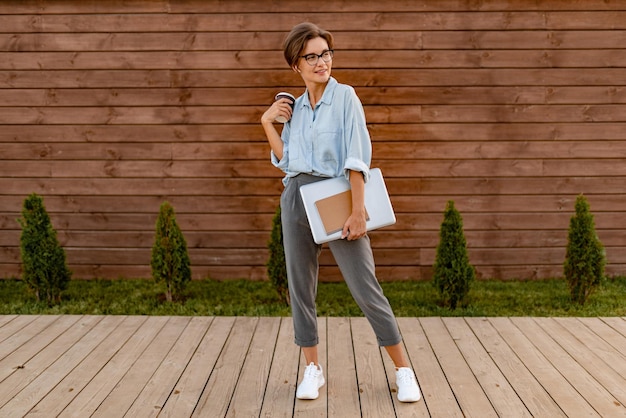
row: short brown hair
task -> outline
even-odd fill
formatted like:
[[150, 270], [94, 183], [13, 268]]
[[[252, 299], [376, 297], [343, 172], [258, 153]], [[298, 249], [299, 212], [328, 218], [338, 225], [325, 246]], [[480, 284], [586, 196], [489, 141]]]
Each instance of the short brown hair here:
[[305, 47], [306, 41], [319, 37], [323, 38], [328, 44], [329, 49], [333, 49], [333, 37], [331, 33], [318, 27], [317, 25], [309, 22], [304, 22], [295, 26], [287, 36], [283, 45], [284, 56], [290, 67], [293, 67], [297, 62], [301, 54]]

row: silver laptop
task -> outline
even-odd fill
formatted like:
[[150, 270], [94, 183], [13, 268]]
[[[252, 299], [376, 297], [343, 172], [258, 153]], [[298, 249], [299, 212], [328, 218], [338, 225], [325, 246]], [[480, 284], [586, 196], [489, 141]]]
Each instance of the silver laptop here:
[[[315, 242], [320, 244], [341, 238], [342, 229], [344, 224], [351, 212], [351, 204], [350, 183], [344, 176], [311, 183], [300, 187], [300, 191]], [[382, 174], [381, 170], [373, 167], [370, 171], [370, 179], [365, 185], [365, 207], [367, 214], [366, 227], [368, 231], [394, 224], [396, 220], [395, 216]]]

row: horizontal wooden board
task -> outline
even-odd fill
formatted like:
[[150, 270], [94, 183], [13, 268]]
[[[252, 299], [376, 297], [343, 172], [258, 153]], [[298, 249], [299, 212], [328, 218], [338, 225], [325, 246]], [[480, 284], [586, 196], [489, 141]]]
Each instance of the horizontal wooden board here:
[[[116, 178], [100, 179], [74, 179], [52, 178], [16, 179], [0, 178], [0, 189], [7, 195], [26, 196], [31, 193], [37, 193], [43, 195], [58, 195], [60, 191], [69, 195], [101, 195], [118, 196], [122, 195], [157, 196], [235, 196], [239, 195], [262, 196], [279, 196], [284, 188], [279, 176], [271, 179], [266, 178], [184, 179], [159, 178], [151, 179]], [[547, 181], [539, 177], [480, 178], [462, 177], [439, 178], [435, 177], [425, 178], [415, 177], [418, 173], [408, 173], [406, 178], [387, 178], [386, 183], [390, 194], [398, 196], [403, 195], [417, 196], [422, 195], [447, 196], [458, 195], [540, 195], [615, 194], [622, 193], [625, 179], [621, 177], [554, 177]]]
[[[396, 142], [437, 141], [543, 141], [573, 141], [584, 140], [605, 141], [626, 140], [626, 123], [595, 122], [573, 123], [463, 123], [454, 122], [450, 123], [437, 123], [367, 124], [375, 147], [378, 142], [392, 141]], [[258, 142], [267, 143], [260, 124], [244, 125], [229, 124], [165, 125], [87, 125], [5, 125], [0, 133], [0, 142], [17, 142], [21, 143], [40, 142], [54, 143], [83, 142], [147, 142], [151, 143], [170, 142]]]
[[279, 177], [269, 179], [265, 178], [245, 179], [222, 178], [218, 179], [170, 179], [166, 178], [150, 179], [117, 178], [101, 179], [16, 179], [0, 178], [0, 186], [6, 188], [2, 189], [4, 194], [26, 196], [32, 193], [37, 193], [42, 195], [62, 193], [72, 195], [110, 195], [179, 196], [183, 195], [192, 196], [235, 196], [239, 195], [262, 196], [279, 196], [284, 188]]
[[[108, 265], [112, 264], [125, 265], [150, 265], [150, 249], [95, 249], [87, 248], [83, 249], [65, 248], [68, 264], [72, 265], [91, 264], [97, 264]], [[189, 249], [189, 254], [192, 266], [265, 266], [269, 257], [267, 249]], [[391, 250], [387, 249], [376, 249], [374, 254], [378, 265], [403, 266], [420, 265], [420, 251], [416, 249]], [[0, 263], [19, 262], [19, 251], [0, 250]], [[330, 251], [323, 251], [320, 260], [320, 265], [336, 265]]]
[[368, 128], [374, 142], [388, 140], [413, 142], [422, 140], [439, 141], [455, 140], [453, 141], [518, 140], [617, 140], [626, 139], [626, 123], [600, 123], [596, 122], [584, 123], [551, 123], [547, 124], [537, 123], [461, 123], [455, 122], [453, 123], [419, 123], [397, 124], [368, 124]]
[[[448, 201], [454, 201], [457, 209], [462, 213], [511, 212], [515, 213], [534, 212], [557, 212], [574, 213], [575, 202], [578, 195], [503, 195], [499, 194], [493, 195], [459, 195], [439, 196], [422, 194], [418, 195], [392, 195], [390, 196], [395, 213], [415, 213], [443, 211]], [[592, 212], [601, 212], [614, 210], [621, 211], [626, 210], [626, 201], [622, 194], [589, 194], [585, 195], [590, 205]]]
[[[540, 249], [473, 249], [469, 248], [468, 253], [470, 263], [474, 265], [521, 265], [525, 264], [538, 265], [542, 265], [559, 264], [558, 261], [565, 261], [566, 248]], [[606, 249], [606, 256], [612, 263], [623, 264], [626, 262], [626, 257], [624, 257], [624, 247], [610, 247]], [[420, 264], [433, 265], [436, 257], [436, 251], [430, 250], [420, 251]]]
[[[224, 87], [265, 87], [269, 86], [295, 88], [301, 87], [301, 80], [296, 77], [291, 70], [234, 70], [104, 70], [12, 71], [4, 70], [0, 71], [0, 88], [131, 88], [136, 86], [149, 85], [158, 88], [203, 88], [219, 86]], [[626, 70], [619, 68], [590, 68], [583, 71], [576, 69], [553, 68], [555, 69], [415, 69], [337, 69], [332, 73], [339, 81], [348, 82], [355, 87], [366, 86], [393, 86], [397, 87], [434, 86], [510, 86], [571, 85], [612, 86], [616, 84], [616, 80], [625, 80]]]
[[[285, 67], [286, 63], [280, 51], [286, 32], [260, 31], [207, 31], [186, 30], [182, 27], [173, 25], [162, 33], [163, 26], [139, 33], [130, 33], [130, 26], [121, 31], [116, 27], [114, 36], [105, 28], [92, 27], [82, 31], [71, 33], [51, 33], [23, 34], [15, 33], [9, 37], [0, 35], [0, 50], [28, 52], [54, 52], [73, 51], [77, 53], [92, 52], [128, 51], [139, 52], [158, 51], [163, 54], [169, 51], [178, 53], [177, 60], [183, 59], [187, 53], [197, 51], [205, 56], [207, 51], [232, 51], [239, 51], [247, 55], [254, 51], [265, 51], [265, 58], [269, 58], [274, 67]], [[344, 49], [371, 50], [368, 45], [381, 49], [401, 50], [406, 49], [420, 49], [422, 33], [414, 31], [361, 31], [357, 32], [343, 31], [334, 33], [336, 43]], [[144, 20], [151, 25], [158, 25], [161, 19], [157, 18]], [[107, 16], [94, 16], [99, 20], [106, 22]], [[125, 19], [125, 15], [114, 15], [113, 19]], [[141, 24], [135, 17], [133, 25], [138, 28]], [[88, 16], [81, 16], [78, 21], [82, 22]]]
[[[36, 0], [24, 0], [17, 4], [9, 3], [5, 5], [0, 3], [0, 14], [20, 14], [35, 13], [45, 15], [52, 14], [117, 13], [121, 11], [151, 13], [220, 13], [237, 12], [262, 13], [268, 10], [265, 4], [250, 3], [246, 0], [231, 0], [227, 2], [216, 0], [180, 0], [173, 2], [166, 0], [147, 1], [143, 0], [114, 0], [103, 3], [81, 3], [77, 5], [60, 2], [42, 3]], [[524, 0], [496, 0], [485, 3], [477, 3], [471, 0], [443, 0], [435, 2], [404, 2], [383, 4], [375, 0], [363, 0], [356, 3], [351, 2], [343, 4], [341, 10], [350, 11], [391, 11], [395, 12], [418, 11], [430, 12], [435, 11], [505, 11], [510, 12], [517, 11], [574, 10], [579, 11], [600, 10], [622, 10], [621, 2], [601, 0], [545, 0], [538, 4], [529, 4]], [[276, 3], [272, 7], [272, 12], [316, 11], [320, 9], [331, 10], [336, 6], [333, 0], [321, 0], [313, 4], [304, 0], [293, 0], [287, 4]]]
[[[278, 89], [260, 87], [249, 89], [233, 88], [200, 88], [196, 89], [166, 88], [155, 89], [137, 88], [109, 89], [0, 89], [0, 107], [54, 107], [108, 106], [243, 106], [269, 106]], [[618, 86], [607, 86], [509, 87], [465, 87], [358, 87], [356, 91], [364, 105], [396, 105], [435, 104], [439, 105], [480, 104], [608, 104], [626, 104], [626, 88]], [[293, 93], [298, 96], [304, 92], [300, 89], [293, 89]]]
[[[193, 214], [198, 213], [274, 213], [279, 203], [280, 195], [261, 196], [239, 195], [233, 196], [207, 196], [169, 195], [157, 196], [119, 195], [108, 196], [96, 195], [43, 195], [45, 207], [49, 213], [92, 213], [96, 212], [109, 213], [148, 213], [153, 214], [158, 212], [160, 205], [167, 200], [174, 208], [177, 213]], [[0, 212], [20, 211], [25, 197], [17, 196], [4, 196], [0, 203]]]
[[[127, 213], [131, 210], [136, 214], [155, 214], [163, 201], [169, 201], [178, 214], [212, 213], [243, 214], [263, 213], [273, 214], [279, 204], [280, 195], [268, 196], [188, 196], [184, 195], [160, 196], [115, 195], [107, 196], [77, 195], [44, 195], [44, 203], [49, 214], [66, 213], [81, 213], [86, 214], [99, 212], [104, 214]], [[390, 197], [395, 213], [400, 214], [443, 213], [446, 203], [451, 200], [455, 202], [455, 206], [462, 213], [481, 213], [498, 212], [521, 213], [574, 213], [575, 202], [577, 195], [457, 195], [442, 196], [421, 194], [417, 195], [392, 195]], [[626, 201], [622, 194], [591, 194], [585, 195], [593, 212], [626, 211]], [[16, 195], [5, 195], [0, 202], [0, 212], [11, 212], [18, 216], [26, 196]]]
[[[485, 3], [477, 3], [471, 0], [442, 0], [435, 2], [423, 2], [419, 3], [411, 2], [389, 3], [383, 4], [375, 0], [366, 0], [355, 3], [350, 2], [343, 4], [341, 10], [350, 11], [392, 11], [396, 12], [417, 11], [429, 12], [434, 11], [506, 11], [511, 12], [523, 10], [527, 11], [566, 10], [586, 11], [593, 10], [619, 10], [624, 8], [617, 2], [609, 2], [598, 0], [545, 0], [540, 4], [529, 4], [523, 0], [495, 0]], [[226, 12], [250, 7], [249, 12], [261, 12], [267, 9], [258, 5], [251, 5], [245, 0], [237, 0], [226, 3], [214, 0], [205, 1], [201, 0], [183, 0], [171, 5], [173, 12], [182, 12], [215, 11]], [[321, 9], [332, 9], [335, 2], [331, 0], [323, 0], [314, 4], [304, 0], [294, 0], [293, 4], [284, 4], [276, 5], [275, 11], [283, 11], [290, 12], [294, 10], [315, 11]]]
[[[378, 6], [377, 12], [347, 11], [342, 13], [320, 12], [319, 7], [304, 14], [292, 9], [286, 10], [282, 13], [261, 11], [250, 14], [245, 5], [246, 13], [217, 13], [214, 9], [205, 9], [200, 7], [191, 14], [155, 13], [140, 19], [131, 15], [127, 9], [123, 9], [128, 15], [122, 15], [99, 13], [90, 10], [85, 17], [80, 18], [69, 15], [60, 17], [48, 16], [20, 20], [25, 26], [34, 31], [51, 32], [114, 32], [123, 29], [134, 32], [159, 32], [174, 28], [178, 31], [218, 32], [225, 31], [267, 31], [268, 22], [272, 22], [272, 29], [281, 33], [288, 32], [296, 23], [309, 20], [323, 22], [328, 29], [334, 32], [363, 30], [364, 25], [370, 30], [386, 31], [393, 30], [405, 30], [438, 31], [444, 28], [451, 31], [474, 30], [486, 31], [493, 30], [548, 30], [552, 29], [567, 30], [584, 30], [604, 28], [608, 26], [618, 29], [626, 29], [624, 10], [606, 11], [589, 11], [578, 13], [567, 11], [515, 11], [499, 12], [461, 11], [433, 13], [424, 12], [422, 7], [410, 8], [401, 12], [393, 12]], [[25, 29], [16, 30], [17, 24], [13, 23], [9, 26], [12, 32], [21, 32]], [[41, 7], [36, 11], [41, 14]]]
[[[243, 143], [214, 142], [200, 143], [184, 142], [158, 143], [136, 142], [116, 143], [59, 143], [6, 143], [2, 152], [7, 159], [18, 160], [99, 161], [99, 169], [98, 164], [87, 171], [98, 172], [108, 177], [116, 177], [115, 171], [129, 172], [128, 177], [141, 177], [131, 172], [142, 173], [141, 163], [134, 167], [124, 167], [124, 161], [144, 161], [148, 163], [144, 170], [154, 170], [167, 177], [185, 174], [185, 168], [210, 176], [210, 172], [230, 171], [232, 177], [245, 177], [246, 168], [237, 166], [237, 161], [257, 160], [249, 163], [271, 165], [269, 144], [262, 142]], [[376, 161], [393, 160], [403, 160], [415, 162], [422, 160], [465, 160], [472, 164], [474, 160], [504, 160], [507, 164], [523, 163], [529, 158], [531, 163], [539, 159], [540, 163], [567, 158], [563, 166], [573, 159], [595, 159], [606, 162], [608, 167], [617, 159], [626, 157], [626, 141], [459, 141], [380, 142], [373, 145]], [[208, 161], [215, 161], [217, 165], [213, 168], [202, 167]], [[230, 166], [219, 162], [234, 161]], [[259, 177], [265, 176], [260, 172]]]
[[626, 179], [619, 177], [569, 177], [565, 178], [561, 177], [550, 178], [549, 181], [539, 178], [499, 178], [495, 177], [485, 178], [472, 178], [468, 177], [462, 178], [414, 178], [403, 179], [391, 178], [386, 180], [390, 195], [395, 195], [410, 194], [408, 195], [420, 194], [448, 196], [453, 195], [503, 195], [534, 194], [538, 195], [551, 194], [590, 194], [619, 193]]
[[[564, 230], [464, 230], [467, 243], [470, 248], [507, 248], [564, 247], [567, 243], [568, 231]], [[108, 248], [152, 248], [155, 237], [154, 230], [128, 231], [107, 230], [103, 231], [58, 230], [58, 237], [60, 244], [65, 247]], [[270, 238], [270, 231], [252, 231], [248, 232], [232, 231], [198, 231], [185, 229], [183, 232], [189, 248], [213, 248], [232, 249], [251, 248], [266, 249]], [[438, 230], [422, 230], [398, 231], [388, 228], [369, 232], [373, 248], [435, 248], [440, 239]], [[608, 247], [621, 246], [625, 241], [626, 233], [620, 230], [608, 229], [598, 229], [597, 233], [603, 244]], [[0, 247], [18, 246], [21, 234], [21, 229], [6, 229], [0, 238]]]
[[150, 143], [173, 142], [225, 142], [247, 142], [251, 141], [267, 143], [260, 123], [252, 125], [212, 124], [182, 125], [178, 124], [158, 125], [32, 125], [25, 126], [15, 125], [5, 125], [0, 133], [0, 142], [18, 142], [22, 143], [37, 142], [129, 142], [145, 142]]
[[626, 89], [619, 86], [604, 87], [600, 86], [565, 86], [543, 87], [530, 86], [520, 87], [511, 86], [503, 87], [458, 86], [460, 87], [360, 87], [355, 88], [362, 102], [366, 105], [388, 104], [395, 105], [435, 104], [439, 105], [478, 104], [563, 104], [626, 103]]
[[[470, 263], [475, 266], [516, 265], [561, 265], [565, 258], [565, 248], [539, 249], [531, 248], [522, 250], [516, 249], [473, 249], [468, 250]], [[65, 248], [68, 264], [73, 265], [93, 264], [108, 265], [112, 264], [125, 265], [150, 265], [150, 250], [146, 249], [131, 250], [127, 249], [81, 249]], [[212, 249], [208, 250], [190, 249], [189, 253], [192, 267], [197, 266], [265, 266], [268, 259], [268, 250], [237, 249], [231, 250]], [[401, 250], [375, 249], [374, 256], [377, 266], [430, 266], [434, 264], [436, 251], [432, 250], [405, 249]], [[624, 247], [608, 247], [606, 258], [617, 264], [625, 264], [626, 260], [624, 256]], [[19, 254], [14, 251], [1, 251], [0, 256], [0, 263], [19, 262]], [[320, 258], [320, 265], [332, 266], [336, 264], [330, 251], [322, 251]]]
[[441, 159], [497, 159], [512, 159], [519, 161], [528, 158], [596, 158], [620, 158], [626, 156], [626, 141], [514, 141], [456, 142], [452, 140], [444, 142], [438, 142], [416, 141], [412, 143], [397, 143], [389, 142], [375, 145], [376, 157], [381, 160], [394, 159], [407, 159], [411, 160], [432, 158]]
[[[564, 229], [555, 230], [464, 230], [468, 248], [516, 248], [522, 251], [528, 248], [539, 248], [566, 247], [568, 238], [568, 231]], [[63, 247], [86, 248], [152, 248], [155, 240], [155, 232], [150, 230], [134, 231], [101, 231], [59, 230], [57, 235], [60, 243]], [[188, 248], [207, 249], [267, 249], [270, 238], [270, 231], [205, 231], [183, 230]], [[421, 230], [399, 231], [388, 228], [369, 232], [373, 249], [420, 248], [436, 248], [440, 238], [438, 230]], [[621, 247], [626, 240], [626, 231], [611, 229], [597, 229], [597, 234], [605, 247]], [[0, 247], [14, 247], [18, 245], [22, 230], [14, 229], [6, 229], [0, 237]]]
[[[311, 20], [325, 23], [327, 28], [333, 32], [339, 42], [355, 38], [353, 34], [345, 31], [382, 32], [394, 31], [425, 32], [433, 35], [443, 31], [461, 32], [466, 31], [503, 31], [515, 33], [515, 31], [563, 31], [600, 30], [609, 26], [615, 29], [626, 29], [626, 13], [622, 10], [578, 13], [566, 12], [536, 12], [526, 11], [501, 13], [495, 12], [468, 12], [430, 13], [405, 11], [401, 13], [355, 13], [352, 20], [337, 13], [321, 12], [300, 14], [290, 9], [288, 14], [270, 13], [255, 13], [242, 20], [241, 14], [215, 13], [171, 14], [155, 14], [139, 17], [128, 14], [88, 14], [81, 16], [60, 15], [56, 16], [35, 15], [5, 16], [0, 21], [7, 32], [28, 34], [29, 32], [54, 33], [63, 36], [70, 32], [77, 34], [106, 33], [114, 32], [120, 34], [122, 39], [132, 39], [133, 33], [147, 33], [152, 35], [161, 32], [168, 32], [168, 41], [179, 39], [176, 35], [187, 37], [188, 46], [194, 45], [199, 36], [189, 36], [188, 32], [196, 32], [200, 35], [209, 36], [215, 33], [258, 33], [254, 38], [272, 40], [274, 45], [280, 45], [283, 36], [299, 21]], [[272, 32], [267, 32], [267, 22], [272, 22]], [[543, 45], [531, 37], [535, 44]], [[559, 45], [553, 41], [552, 47]]]
[[496, 177], [540, 177], [547, 178], [551, 177], [582, 176], [592, 177], [597, 176], [626, 176], [626, 169], [621, 158], [611, 159], [589, 159], [585, 158], [568, 160], [564, 159], [481, 159], [467, 160], [459, 158], [452, 160], [437, 160], [417, 159], [408, 161], [404, 160], [376, 160], [376, 166], [384, 170], [385, 176], [394, 177], [409, 173], [415, 173], [420, 176], [427, 177], [462, 177], [473, 176]]
[[230, 161], [239, 159], [244, 160], [263, 160], [270, 166], [270, 148], [268, 144], [259, 142], [251, 143], [181, 143], [173, 142], [167, 143], [127, 142], [125, 143], [52, 143], [29, 144], [18, 143], [6, 144], [6, 157], [17, 160], [24, 159], [30, 160], [35, 159], [81, 160], [93, 160], [106, 162], [106, 160], [133, 160], [137, 161], [160, 160], [166, 164], [175, 160], [181, 161], [188, 160], [221, 160]]
[[427, 49], [519, 49], [540, 49], [609, 48], [615, 47], [626, 38], [626, 31], [606, 31], [602, 30], [578, 31], [567, 30], [541, 31], [460, 31], [422, 32], [422, 48]]
[[[535, 123], [562, 122], [625, 122], [626, 104], [594, 105], [420, 105], [364, 105], [366, 116], [371, 123], [415, 123], [420, 122], [433, 123], [472, 122], [487, 123], [530, 122]], [[258, 123], [267, 107], [249, 106], [183, 106], [153, 107], [144, 106], [140, 107], [0, 107], [0, 124], [71, 124], [80, 121], [84, 124], [143, 124], [202, 124], [206, 123], [249, 124]]]
[[91, 161], [77, 160], [70, 163], [66, 160], [55, 161], [35, 160], [15, 160], [6, 164], [5, 173], [13, 177], [44, 177], [63, 178], [71, 177], [90, 178], [116, 177], [153, 178], [168, 177], [172, 178], [253, 177], [272, 177], [278, 173], [277, 169], [267, 161], [225, 162], [211, 160], [199, 161], [175, 161], [171, 160], [155, 161], [134, 160], [128, 161], [111, 160], [107, 161]]
[[[469, 230], [567, 230], [572, 213], [468, 213], [462, 216], [464, 227]], [[158, 213], [151, 214], [117, 213], [71, 214], [61, 213], [54, 216], [52, 222], [56, 229], [92, 231], [107, 230], [130, 231], [153, 230]], [[225, 214], [221, 213], [211, 214], [199, 213], [197, 214], [177, 214], [177, 220], [182, 230], [209, 231], [244, 231], [248, 230], [267, 231], [271, 229], [273, 214]], [[423, 213], [419, 214], [397, 214], [397, 223], [387, 227], [391, 230], [438, 230], [443, 216], [439, 213]], [[601, 212], [595, 214], [595, 222], [598, 229], [619, 229], [626, 228], [626, 219], [621, 212]], [[0, 226], [4, 229], [17, 229], [19, 226], [14, 215], [0, 213]]]
[[[370, 41], [368, 50], [358, 50], [338, 51], [333, 60], [333, 68], [338, 69], [361, 68], [368, 66], [374, 68], [546, 68], [597, 68], [599, 63], [606, 67], [626, 67], [626, 57], [621, 49], [552, 50], [434, 50], [388, 49], [386, 45]], [[135, 69], [139, 70], [186, 69], [196, 70], [213, 69], [262, 69], [285, 68], [286, 64], [282, 55], [276, 51], [201, 51], [145, 51], [137, 52], [135, 47], [133, 51], [113, 52], [88, 51], [82, 52], [0, 52], [0, 69], [7, 70], [92, 70], [109, 69], [114, 70]], [[169, 38], [160, 39], [161, 44], [169, 42]]]

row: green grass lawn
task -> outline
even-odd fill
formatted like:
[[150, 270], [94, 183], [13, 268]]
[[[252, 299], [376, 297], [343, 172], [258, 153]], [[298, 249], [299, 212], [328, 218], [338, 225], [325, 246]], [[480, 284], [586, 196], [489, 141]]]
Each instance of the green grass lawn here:
[[[150, 280], [73, 280], [63, 295], [61, 303], [51, 307], [37, 302], [21, 280], [0, 280], [0, 314], [97, 314], [130, 315], [275, 316], [290, 316], [289, 308], [281, 304], [276, 292], [269, 282], [257, 282], [242, 280], [223, 281], [205, 280], [191, 282], [181, 300], [169, 303], [164, 300], [163, 289]], [[564, 280], [516, 281], [474, 281], [465, 305], [453, 311], [440, 306], [438, 295], [431, 282], [390, 282], [381, 284], [397, 316], [401, 317], [440, 316], [626, 316], [626, 277], [611, 278], [593, 295], [583, 307], [570, 303], [567, 285]], [[318, 312], [320, 316], [363, 316], [344, 283], [320, 283], [318, 294]]]

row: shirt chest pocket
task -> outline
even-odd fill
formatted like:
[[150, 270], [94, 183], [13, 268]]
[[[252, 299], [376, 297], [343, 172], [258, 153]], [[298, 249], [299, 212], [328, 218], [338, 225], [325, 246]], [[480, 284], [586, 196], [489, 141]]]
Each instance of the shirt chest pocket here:
[[344, 145], [341, 131], [326, 131], [317, 133], [316, 138], [313, 142], [313, 150], [314, 156], [319, 162], [339, 161], [343, 153]]

